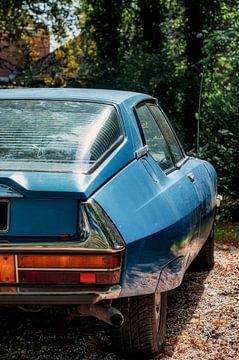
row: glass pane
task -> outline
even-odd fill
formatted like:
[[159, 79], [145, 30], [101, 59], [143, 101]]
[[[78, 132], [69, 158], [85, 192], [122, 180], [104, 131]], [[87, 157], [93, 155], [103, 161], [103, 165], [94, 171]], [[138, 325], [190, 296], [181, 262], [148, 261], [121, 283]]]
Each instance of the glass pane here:
[[136, 110], [143, 130], [146, 142], [149, 148], [149, 151], [153, 157], [158, 163], [160, 167], [164, 170], [166, 170], [173, 167], [173, 163], [170, 155], [169, 150], [162, 133], [155, 120], [151, 113], [146, 105], [142, 105]]
[[169, 125], [167, 121], [160, 111], [158, 107], [155, 105], [150, 105], [150, 108], [159, 122], [161, 128], [167, 140], [174, 158], [175, 162], [176, 163], [177, 163], [182, 160], [184, 156], [178, 143], [176, 138]]
[[113, 106], [88, 102], [24, 100], [5, 100], [0, 102], [0, 165], [2, 170], [24, 170], [47, 171], [58, 171], [75, 172], [86, 171], [93, 165], [103, 156], [110, 151], [122, 136], [122, 131], [117, 114]]

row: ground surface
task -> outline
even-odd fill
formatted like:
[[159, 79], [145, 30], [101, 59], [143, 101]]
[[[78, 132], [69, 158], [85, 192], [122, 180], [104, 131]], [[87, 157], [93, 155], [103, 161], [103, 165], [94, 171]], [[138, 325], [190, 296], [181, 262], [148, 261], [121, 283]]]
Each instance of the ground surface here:
[[[209, 273], [187, 273], [181, 287], [169, 294], [168, 315], [168, 327], [163, 353], [155, 359], [166, 360], [172, 359], [191, 360], [216, 360], [239, 359], [239, 249], [234, 246], [217, 246], [215, 268]], [[74, 320], [69, 326], [65, 326], [65, 316], [58, 310], [45, 310], [40, 313], [29, 314], [16, 310], [8, 310], [0, 309], [0, 359], [43, 360], [94, 360], [123, 360], [123, 358], [116, 355], [111, 347], [107, 326], [100, 322], [93, 320]]]

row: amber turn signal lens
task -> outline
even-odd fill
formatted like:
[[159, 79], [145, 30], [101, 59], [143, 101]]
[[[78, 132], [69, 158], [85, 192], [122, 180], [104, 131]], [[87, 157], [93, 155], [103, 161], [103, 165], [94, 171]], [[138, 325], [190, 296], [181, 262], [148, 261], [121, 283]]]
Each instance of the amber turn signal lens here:
[[15, 262], [14, 255], [5, 254], [1, 254], [3, 255], [0, 255], [0, 283], [13, 283], [16, 281], [15, 270]]
[[88, 268], [101, 269], [113, 269], [119, 267], [121, 263], [121, 255], [91, 255], [87, 254], [75, 255], [60, 255], [56, 254], [52, 255], [18, 255], [18, 264], [19, 268], [80, 268], [84, 269]]

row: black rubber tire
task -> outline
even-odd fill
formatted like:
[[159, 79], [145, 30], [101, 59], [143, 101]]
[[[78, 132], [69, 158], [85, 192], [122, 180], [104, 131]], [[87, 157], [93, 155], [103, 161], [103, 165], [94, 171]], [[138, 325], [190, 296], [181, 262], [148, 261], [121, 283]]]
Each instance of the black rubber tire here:
[[156, 294], [158, 295], [153, 294], [134, 297], [124, 298], [118, 299], [113, 302], [113, 306], [120, 310], [124, 316], [124, 324], [119, 328], [111, 328], [111, 339], [113, 348], [119, 352], [130, 355], [135, 354], [139, 358], [146, 359], [155, 355], [161, 350], [166, 329], [167, 299], [167, 293]]
[[194, 260], [191, 265], [191, 269], [194, 271], [207, 271], [212, 269], [214, 265], [214, 227], [213, 227], [205, 243], [195, 259]]

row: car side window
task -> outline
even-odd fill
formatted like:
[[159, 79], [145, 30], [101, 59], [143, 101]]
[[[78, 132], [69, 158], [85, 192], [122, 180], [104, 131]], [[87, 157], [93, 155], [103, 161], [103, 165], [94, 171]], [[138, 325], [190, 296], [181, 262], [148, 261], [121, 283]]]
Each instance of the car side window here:
[[145, 139], [147, 146], [148, 144], [149, 151], [152, 156], [157, 162], [161, 168], [165, 171], [174, 167], [174, 166], [168, 146], [162, 133], [154, 117], [148, 107], [144, 104], [137, 107], [136, 110], [142, 129]]
[[153, 104], [149, 104], [149, 107], [156, 119], [160, 125], [160, 126], [169, 146], [174, 159], [174, 161], [176, 164], [180, 162], [183, 158], [184, 160], [184, 155], [178, 142], [170, 126], [158, 107], [157, 105]]

